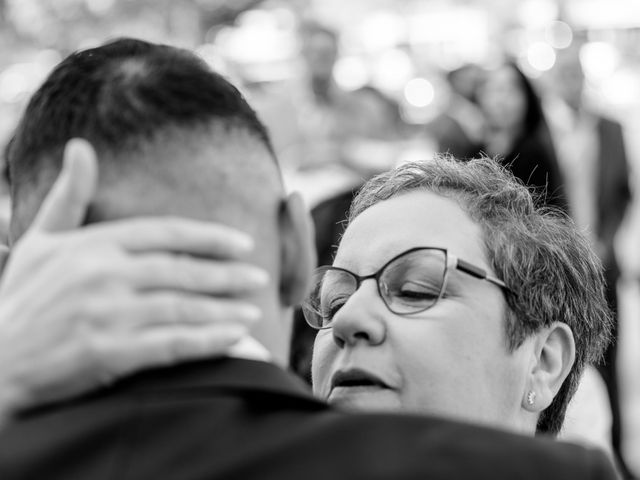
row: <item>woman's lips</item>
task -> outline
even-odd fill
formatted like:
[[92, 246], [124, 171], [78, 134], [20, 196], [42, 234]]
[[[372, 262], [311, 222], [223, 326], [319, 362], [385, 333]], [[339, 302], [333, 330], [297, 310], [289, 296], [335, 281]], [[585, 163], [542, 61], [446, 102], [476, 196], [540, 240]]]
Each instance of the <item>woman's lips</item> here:
[[379, 377], [371, 372], [362, 369], [352, 368], [351, 369], [339, 370], [334, 373], [331, 379], [331, 391], [337, 388], [391, 388], [388, 384]]

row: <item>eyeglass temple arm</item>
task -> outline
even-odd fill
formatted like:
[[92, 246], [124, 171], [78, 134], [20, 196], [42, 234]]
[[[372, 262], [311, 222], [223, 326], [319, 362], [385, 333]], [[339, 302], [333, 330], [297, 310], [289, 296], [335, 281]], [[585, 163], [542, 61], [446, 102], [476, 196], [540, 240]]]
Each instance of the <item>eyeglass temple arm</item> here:
[[470, 275], [480, 279], [484, 279], [508, 291], [512, 291], [504, 282], [497, 278], [493, 276], [488, 274], [484, 269], [477, 267], [461, 259], [456, 258], [456, 268]]

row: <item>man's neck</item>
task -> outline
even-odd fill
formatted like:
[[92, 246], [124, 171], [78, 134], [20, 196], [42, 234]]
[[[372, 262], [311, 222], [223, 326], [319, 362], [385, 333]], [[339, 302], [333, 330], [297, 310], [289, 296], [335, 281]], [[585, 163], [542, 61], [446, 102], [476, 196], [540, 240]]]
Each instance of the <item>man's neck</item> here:
[[268, 350], [259, 342], [251, 336], [246, 336], [230, 348], [227, 356], [234, 358], [239, 358], [267, 362], [271, 362], [272, 357]]
[[[290, 345], [292, 319], [293, 317], [293, 309], [266, 302], [258, 306], [263, 310], [263, 318], [250, 330], [250, 336], [256, 343], [264, 348], [269, 357], [269, 361], [285, 368], [288, 366]], [[247, 349], [254, 352], [255, 343]]]

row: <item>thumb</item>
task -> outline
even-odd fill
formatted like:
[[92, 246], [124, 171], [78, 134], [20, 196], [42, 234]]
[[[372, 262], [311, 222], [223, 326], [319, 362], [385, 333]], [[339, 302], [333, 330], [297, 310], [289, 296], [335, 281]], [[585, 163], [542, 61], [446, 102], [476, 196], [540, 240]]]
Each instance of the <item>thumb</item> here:
[[78, 138], [73, 138], [67, 142], [64, 152], [62, 170], [41, 206], [39, 211], [32, 225], [32, 229], [51, 232], [68, 230], [80, 226], [86, 215], [88, 207], [96, 192], [98, 167], [96, 153], [93, 147], [88, 141]]

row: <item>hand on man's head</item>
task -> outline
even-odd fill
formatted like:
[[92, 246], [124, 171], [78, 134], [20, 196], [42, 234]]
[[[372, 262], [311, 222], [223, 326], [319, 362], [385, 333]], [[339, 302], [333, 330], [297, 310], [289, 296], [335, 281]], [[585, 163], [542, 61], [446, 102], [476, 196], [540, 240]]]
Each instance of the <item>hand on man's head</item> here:
[[269, 279], [264, 271], [241, 261], [253, 248], [252, 238], [243, 233], [224, 226], [176, 217], [143, 217], [81, 226], [96, 191], [98, 166], [95, 151], [89, 143], [80, 139], [73, 139], [66, 145], [63, 168], [31, 226], [7, 254], [1, 256], [4, 265], [0, 282], [0, 418], [9, 416], [16, 410], [65, 398], [94, 388], [140, 369], [221, 355], [247, 333], [248, 327], [260, 318], [260, 310], [241, 297], [265, 286]]

